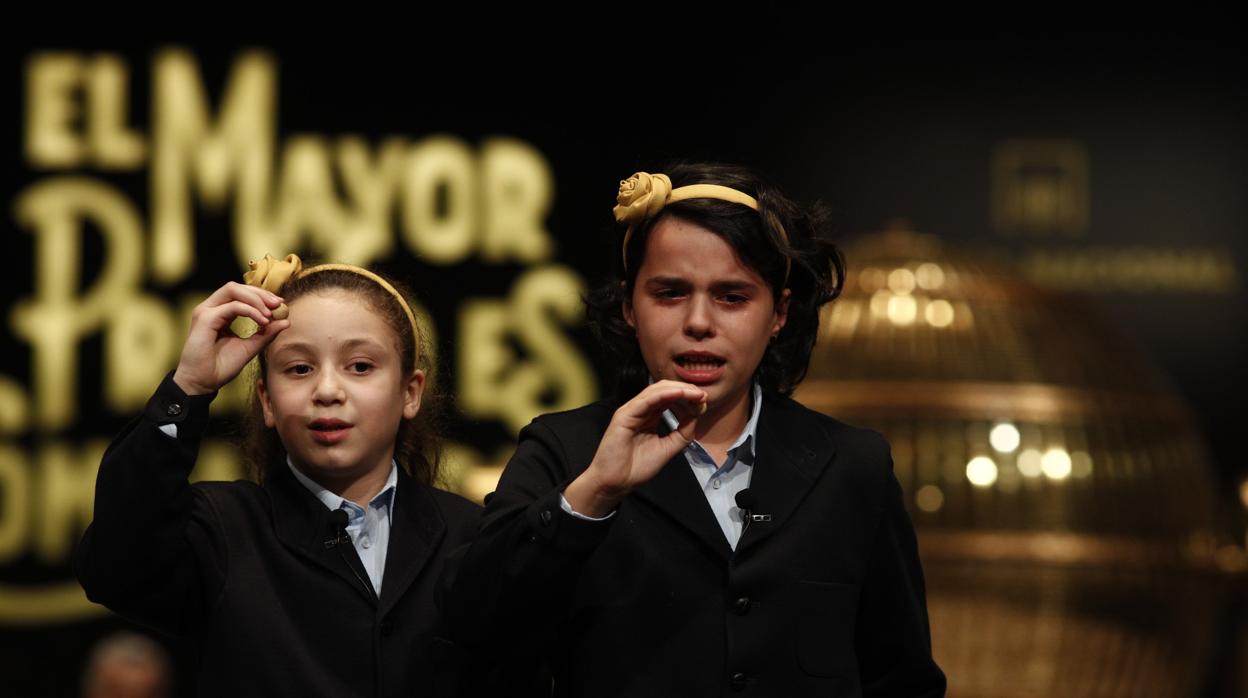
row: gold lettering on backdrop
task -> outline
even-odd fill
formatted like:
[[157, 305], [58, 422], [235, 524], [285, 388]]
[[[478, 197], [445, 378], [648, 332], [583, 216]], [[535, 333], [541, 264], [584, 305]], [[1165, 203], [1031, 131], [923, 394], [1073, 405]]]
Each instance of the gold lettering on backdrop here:
[[27, 542], [31, 522], [29, 505], [31, 492], [28, 460], [24, 451], [11, 444], [0, 443], [0, 563], [10, 562], [21, 554]]
[[142, 166], [146, 158], [146, 148], [141, 136], [127, 129], [128, 75], [124, 62], [116, 55], [104, 54], [98, 56], [88, 64], [87, 75], [88, 96], [87, 125], [88, 142], [95, 164], [101, 168], [119, 170], [136, 169]]
[[[9, 309], [9, 327], [30, 348], [29, 386], [0, 374], [0, 435], [42, 434], [34, 451], [0, 441], [0, 566], [31, 554], [41, 565], [64, 565], [92, 514], [95, 475], [106, 442], [102, 437], [75, 442], [52, 433], [76, 426], [82, 343], [99, 337], [101, 350], [100, 396], [110, 413], [132, 415], [142, 409], [153, 387], [174, 364], [188, 328], [190, 312], [211, 290], [151, 291], [149, 285], [175, 286], [194, 272], [198, 212], [230, 215], [230, 245], [239, 269], [250, 259], [299, 249], [317, 257], [365, 265], [394, 256], [399, 245], [426, 264], [453, 266], [475, 256], [485, 264], [544, 262], [554, 255], [554, 242], [545, 224], [554, 200], [554, 177], [541, 151], [513, 137], [491, 137], [474, 146], [449, 133], [414, 139], [392, 135], [371, 144], [363, 135], [294, 134], [277, 142], [276, 61], [262, 50], [243, 53], [230, 66], [219, 94], [209, 95], [193, 53], [178, 48], [158, 51], [151, 63], [151, 133], [138, 133], [129, 126], [131, 75], [125, 61], [115, 54], [35, 53], [26, 62], [24, 154], [31, 169], [150, 170], [146, 223], [139, 205], [105, 179], [60, 172], [27, 187], [13, 199], [13, 219], [33, 236], [32, 289]], [[594, 373], [564, 331], [580, 320], [582, 280], [568, 268], [553, 265], [524, 271], [504, 299], [479, 298], [460, 307], [461, 369], [447, 380], [466, 390], [469, 417], [501, 421], [514, 432], [540, 411], [570, 407], [595, 397]], [[0, 584], [0, 623], [38, 623], [99, 613], [71, 580], [34, 587]], [[452, 444], [448, 481], [478, 496], [491, 489], [507, 456]], [[244, 474], [234, 441], [206, 439], [191, 480], [236, 479]], [[246, 410], [255, 376], [250, 369], [221, 390], [212, 407], [214, 415]], [[425, 309], [417, 306], [429, 354], [437, 347], [437, 330]], [[102, 249], [97, 258], [84, 255], [88, 247]]]
[[1238, 286], [1238, 275], [1233, 255], [1225, 249], [1211, 248], [1180, 248], [1133, 246], [1119, 248], [1101, 247], [1061, 250], [1030, 249], [1021, 259], [1021, 267], [1027, 277], [1034, 282], [1053, 287], [1084, 291], [1113, 292], [1168, 292], [1225, 294], [1234, 292]]
[[435, 263], [449, 265], [462, 261], [471, 252], [475, 242], [477, 195], [474, 156], [466, 144], [451, 136], [434, 136], [417, 143], [409, 152], [403, 188], [403, 230], [405, 242], [414, 254]]
[[372, 154], [365, 140], [358, 136], [345, 136], [338, 141], [336, 149], [337, 162], [342, 175], [343, 188], [354, 209], [332, 241], [326, 241], [328, 259], [341, 260], [360, 265], [366, 265], [376, 259], [388, 257], [393, 252], [394, 240], [390, 226], [391, 212], [402, 176], [407, 148], [406, 140], [399, 137], [389, 137]]
[[[32, 186], [19, 195], [15, 208], [18, 223], [33, 230], [35, 236], [34, 297], [15, 304], [11, 316], [11, 330], [33, 348], [33, 388], [35, 396], [37, 426], [47, 430], [67, 427], [76, 415], [77, 348], [81, 339], [99, 330], [106, 320], [125, 302], [139, 283], [141, 271], [142, 236], [141, 223], [131, 204], [113, 189], [87, 178], [65, 177], [45, 180]], [[106, 252], [98, 278], [84, 294], [78, 295], [82, 250], [82, 225], [89, 221], [103, 234]]]
[[232, 68], [215, 123], [211, 118], [194, 56], [182, 49], [163, 50], [155, 59], [153, 94], [153, 150], [151, 168], [152, 275], [157, 282], [170, 285], [192, 271], [194, 251], [192, 185], [202, 204], [215, 210], [224, 206], [232, 185], [236, 193], [234, 227], [236, 248], [245, 249], [244, 240], [257, 240], [269, 245], [265, 251], [293, 250], [293, 240], [275, 239], [266, 226], [265, 215], [274, 146], [276, 71], [272, 57], [255, 51], [241, 56]]
[[155, 295], [134, 292], [126, 301], [115, 308], [104, 334], [104, 396], [109, 409], [122, 414], [136, 412], [144, 406], [151, 394], [152, 387], [160, 383], [169, 366], [176, 363], [185, 334], [176, 332], [180, 327], [171, 308]]
[[[560, 330], [579, 321], [584, 311], [580, 298], [584, 289], [580, 278], [565, 266], [549, 265], [528, 271], [517, 280], [507, 301], [471, 300], [462, 305], [460, 322], [458, 398], [465, 413], [471, 417], [504, 420], [514, 434], [540, 412], [568, 409], [593, 399], [597, 389], [593, 373], [585, 359]], [[517, 356], [509, 343], [513, 337], [529, 355], [524, 358]]]
[[127, 129], [128, 76], [124, 62], [113, 54], [100, 54], [92, 58], [61, 52], [46, 52], [33, 55], [27, 63], [26, 158], [36, 168], [69, 168], [90, 164], [103, 169], [125, 170], [141, 167], [147, 154], [141, 136]]
[[20, 433], [28, 429], [29, 421], [29, 401], [24, 387], [7, 377], [0, 376], [0, 436], [6, 436]]
[[991, 217], [994, 228], [1004, 236], [1042, 236], [1056, 234], [1065, 237], [1075, 237], [1086, 233], [1090, 218], [1090, 168], [1087, 150], [1081, 142], [1053, 138], [1049, 140], [1008, 140], [997, 144], [993, 151], [991, 169]]
[[494, 138], [485, 143], [482, 150], [483, 189], [487, 202], [484, 209], [482, 255], [487, 261], [503, 261], [509, 258], [531, 263], [548, 259], [553, 251], [550, 237], [543, 224], [553, 202], [553, 176], [546, 161], [535, 148], [516, 139]]
[[39, 458], [37, 506], [35, 510], [35, 549], [40, 559], [49, 563], [56, 563], [68, 559], [75, 543], [82, 534], [92, 517], [94, 500], [94, 486], [101, 458], [108, 444], [107, 440], [93, 439], [75, 454], [65, 443], [52, 442], [41, 447]]
[[78, 55], [59, 52], [47, 52], [32, 56], [27, 63], [25, 136], [24, 140], [26, 157], [30, 164], [37, 168], [75, 167], [84, 164], [87, 147], [77, 128], [81, 110], [81, 105], [77, 93], [83, 81], [83, 59]]

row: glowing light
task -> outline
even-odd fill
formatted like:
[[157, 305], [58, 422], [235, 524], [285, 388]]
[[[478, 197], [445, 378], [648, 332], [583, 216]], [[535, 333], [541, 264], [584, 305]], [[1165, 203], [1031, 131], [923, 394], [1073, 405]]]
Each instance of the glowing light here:
[[1051, 479], [1056, 480], [1062, 480], [1066, 478], [1071, 474], [1072, 466], [1072, 461], [1070, 455], [1064, 450], [1060, 448], [1054, 448], [1045, 452], [1041, 461], [1041, 467], [1045, 475]]
[[1241, 502], [1246, 510], [1248, 507], [1248, 477], [1240, 483], [1239, 491]]
[[919, 287], [928, 290], [932, 290], [940, 288], [944, 283], [944, 273], [940, 266], [936, 264], [928, 262], [919, 265], [915, 271], [915, 279]]
[[888, 301], [887, 312], [889, 320], [895, 324], [900, 325], [909, 325], [913, 323], [917, 314], [917, 304], [914, 298], [910, 296], [899, 295], [891, 297]]
[[863, 269], [859, 277], [859, 284], [863, 291], [870, 293], [882, 288], [886, 282], [886, 275], [883, 270], [875, 267], [868, 267]]
[[996, 464], [992, 459], [985, 456], [979, 456], [970, 460], [966, 467], [966, 477], [974, 486], [985, 487], [992, 485], [996, 481], [998, 474], [998, 469]]
[[920, 510], [927, 512], [936, 512], [942, 508], [944, 501], [944, 494], [938, 486], [929, 484], [922, 487], [917, 491], [915, 496], [916, 504]]
[[1075, 451], [1071, 453], [1071, 475], [1076, 478], [1085, 478], [1092, 474], [1093, 463], [1090, 455], [1083, 451]]
[[1017, 428], [1013, 424], [1006, 422], [1002, 422], [993, 427], [989, 435], [989, 442], [996, 451], [1003, 453], [1012, 453], [1018, 448], [1020, 441], [1020, 434]]
[[1042, 464], [1042, 455], [1039, 451], [1032, 449], [1026, 449], [1020, 453], [1017, 459], [1017, 467], [1019, 471], [1024, 477], [1033, 478], [1039, 477], [1043, 473]]
[[908, 294], [913, 290], [916, 284], [915, 274], [911, 270], [904, 268], [897, 268], [888, 274], [888, 287], [895, 293], [903, 295]]
[[884, 318], [888, 317], [889, 300], [894, 296], [887, 290], [878, 290], [873, 293], [869, 302], [871, 312], [875, 317]]
[[931, 302], [924, 308], [924, 315], [927, 322], [934, 327], [942, 328], [947, 327], [953, 323], [954, 317], [954, 310], [952, 305], [947, 300], [939, 299]]

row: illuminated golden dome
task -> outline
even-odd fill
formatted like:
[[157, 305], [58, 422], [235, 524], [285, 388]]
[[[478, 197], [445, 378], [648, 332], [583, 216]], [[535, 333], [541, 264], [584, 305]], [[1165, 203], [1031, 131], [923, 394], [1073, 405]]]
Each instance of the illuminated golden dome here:
[[1238, 548], [1217, 549], [1212, 468], [1189, 408], [1087, 302], [1032, 287], [1002, 263], [947, 252], [935, 238], [891, 231], [846, 249], [850, 272], [843, 297], [826, 308], [808, 378], [796, 394], [798, 401], [839, 418], [883, 432], [892, 444], [895, 468], [917, 528], [927, 581], [934, 653], [949, 677], [951, 696], [1184, 696], [1198, 693], [1212, 652], [1212, 627], [1224, 604], [1229, 577], [1219, 572], [1243, 568]]

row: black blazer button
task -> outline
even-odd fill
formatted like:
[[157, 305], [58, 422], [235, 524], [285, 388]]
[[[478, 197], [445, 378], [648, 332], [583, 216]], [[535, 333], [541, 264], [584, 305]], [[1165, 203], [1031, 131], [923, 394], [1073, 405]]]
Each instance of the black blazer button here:
[[549, 510], [543, 510], [539, 515], [539, 519], [542, 525], [546, 526], [550, 525], [553, 519], [553, 513]]
[[744, 596], [739, 598], [734, 602], [733, 607], [735, 611], [738, 615], [745, 615], [750, 610], [751, 604], [751, 600], [747, 597]]
[[746, 687], [747, 681], [747, 677], [745, 673], [737, 672], [731, 677], [730, 684], [733, 690], [740, 691]]
[[380, 628], [380, 633], [382, 637], [388, 637], [393, 633], [394, 629], [394, 624], [391, 620], [386, 620], [381, 623]]
[[171, 403], [167, 406], [166, 411], [167, 416], [172, 417], [176, 417], [181, 414], [183, 409], [180, 403]]

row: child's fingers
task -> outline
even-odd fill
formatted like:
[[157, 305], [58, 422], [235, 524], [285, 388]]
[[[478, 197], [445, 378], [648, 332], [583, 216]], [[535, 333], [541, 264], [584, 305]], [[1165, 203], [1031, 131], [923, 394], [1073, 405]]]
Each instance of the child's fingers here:
[[209, 309], [204, 316], [211, 328], [218, 331], [227, 326], [237, 317], [248, 317], [262, 327], [271, 322], [270, 318], [253, 305], [242, 301], [231, 301]]
[[243, 341], [250, 356], [255, 356], [282, 331], [286, 329], [290, 326], [290, 320], [276, 320], [266, 325], [261, 325], [256, 333], [247, 338]]
[[282, 299], [278, 296], [258, 287], [231, 281], [214, 291], [205, 301], [203, 305], [208, 307], [219, 306], [231, 301], [240, 301], [254, 306], [266, 313], [281, 304]]
[[653, 384], [628, 403], [621, 409], [625, 416], [642, 421], [648, 421], [667, 408], [680, 403], [703, 404], [707, 396], [704, 391], [691, 385], [666, 380], [663, 384]]

